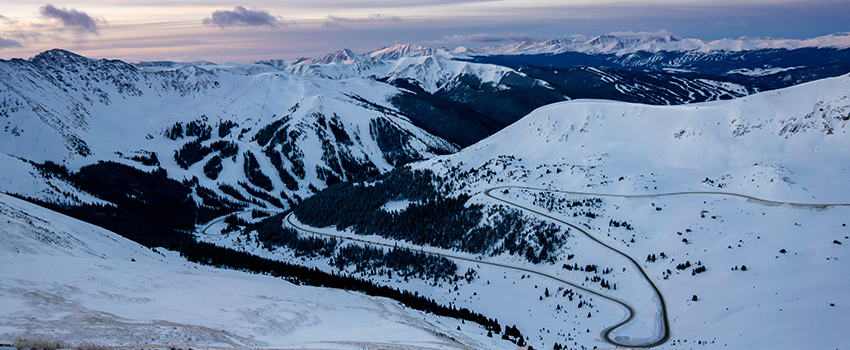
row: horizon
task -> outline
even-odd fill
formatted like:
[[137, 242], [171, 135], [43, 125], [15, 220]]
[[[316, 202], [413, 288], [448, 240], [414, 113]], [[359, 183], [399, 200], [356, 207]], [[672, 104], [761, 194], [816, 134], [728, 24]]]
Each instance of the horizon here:
[[[449, 51], [466, 46], [460, 45], [447, 46], [441, 45], [425, 45], [409, 42], [407, 43], [398, 43], [358, 52], [345, 47], [332, 51], [325, 52], [313, 57], [302, 56], [288, 59], [274, 58], [269, 58], [246, 62], [215, 61], [203, 58], [192, 60], [174, 60], [164, 59], [142, 60], [134, 60], [117, 57], [95, 57], [59, 47], [44, 50], [27, 57], [4, 57], [0, 60], [11, 60], [15, 59], [30, 60], [41, 54], [52, 51], [63, 51], [90, 59], [102, 59], [117, 60], [133, 64], [159, 62], [181, 63], [185, 64], [198, 63], [209, 63], [213, 65], [249, 65], [267, 61], [279, 60], [290, 61], [302, 59], [318, 59], [330, 54], [346, 50], [352, 51], [359, 55], [363, 55], [397, 45], [416, 45], [427, 48], [442, 49]], [[696, 38], [681, 37], [669, 32], [663, 30], [655, 32], [627, 33], [616, 32], [601, 34], [591, 37], [580, 35], [542, 40], [519, 41], [515, 43], [466, 47], [473, 50], [512, 45], [518, 43], [537, 43], [561, 39], [568, 40], [589, 41], [602, 36], [612, 36], [620, 38], [630, 38], [671, 35], [684, 39], [695, 39], [708, 43], [726, 40], [743, 40], [747, 39], [764, 40], [790, 40], [803, 41], [834, 36], [850, 36], [850, 32], [837, 32], [811, 38], [794, 39], [774, 37], [749, 37], [745, 36], [733, 38], [723, 38], [709, 41]]]
[[663, 33], [709, 41], [727, 38], [762, 37], [805, 39], [850, 31], [846, 18], [850, 16], [850, 2], [835, 0], [738, 0], [677, 2], [666, 0], [616, 2], [612, 0], [593, 2], [582, 0], [564, 1], [472, 0], [460, 1], [432, 0], [422, 3], [401, 3], [382, 0], [353, 4], [336, 0], [293, 1], [283, 5], [271, 0], [258, 0], [251, 3], [216, 0], [157, 0], [148, 2], [128, 1], [73, 0], [28, 4], [0, 4], [0, 59], [27, 58], [54, 48], [61, 48], [84, 56], [129, 61], [200, 61], [246, 63], [274, 59], [290, 60], [301, 57], [316, 57], [345, 48], [361, 54], [395, 44], [413, 43], [424, 46], [467, 47], [495, 46], [527, 41], [539, 41], [620, 33]]

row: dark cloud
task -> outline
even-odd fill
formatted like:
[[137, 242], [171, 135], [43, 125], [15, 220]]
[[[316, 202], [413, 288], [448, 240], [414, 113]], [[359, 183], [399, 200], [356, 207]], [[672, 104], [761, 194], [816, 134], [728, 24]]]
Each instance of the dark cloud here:
[[247, 9], [241, 6], [236, 6], [233, 11], [217, 11], [213, 12], [212, 16], [207, 18], [203, 19], [203, 24], [208, 26], [229, 27], [256, 26], [265, 26], [276, 27], [281, 25], [285, 26], [289, 25], [289, 22], [284, 22], [278, 17], [271, 15], [268, 11]]
[[24, 46], [16, 40], [8, 39], [0, 37], [0, 49], [11, 48], [20, 48]]
[[84, 12], [75, 9], [57, 8], [50, 4], [40, 7], [40, 13], [42, 17], [59, 20], [64, 27], [77, 29], [76, 30], [89, 32], [95, 34], [100, 34], [96, 20]]
[[402, 17], [389, 15], [375, 14], [370, 14], [367, 20], [365, 21], [403, 21]]

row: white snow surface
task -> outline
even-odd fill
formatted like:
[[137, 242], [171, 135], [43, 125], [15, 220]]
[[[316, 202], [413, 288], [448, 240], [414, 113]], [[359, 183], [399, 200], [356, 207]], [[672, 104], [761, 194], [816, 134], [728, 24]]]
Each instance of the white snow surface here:
[[[454, 155], [434, 158], [416, 166], [448, 174], [450, 169], [460, 172], [473, 168], [490, 168], [501, 172], [487, 182], [471, 182], [467, 187], [476, 188], [495, 185], [497, 181], [520, 181], [528, 185], [575, 190], [603, 190], [608, 193], [637, 194], [716, 189], [720, 191], [742, 192], [756, 197], [787, 201], [832, 203], [850, 201], [850, 168], [845, 161], [850, 147], [850, 74], [730, 100], [678, 106], [656, 106], [596, 100], [578, 100], [552, 104], [539, 108], [516, 123]], [[523, 176], [511, 176], [505, 173], [511, 163], [524, 166]], [[548, 168], [553, 174], [540, 173]], [[715, 182], [712, 188], [706, 178]], [[498, 158], [508, 165], [499, 165]], [[583, 169], [578, 177], [577, 168]]]
[[[414, 167], [431, 169], [448, 179], [455, 192], [472, 194], [471, 204], [507, 205], [484, 195], [485, 190], [501, 186], [525, 186], [543, 189], [502, 188], [491, 195], [550, 215], [574, 225], [635, 259], [661, 292], [670, 322], [669, 339], [658, 349], [843, 348], [850, 340], [843, 329], [850, 304], [850, 281], [839, 277], [850, 273], [848, 243], [850, 239], [850, 206], [807, 206], [765, 202], [721, 194], [725, 191], [769, 200], [810, 203], [850, 203], [847, 122], [850, 118], [850, 75], [732, 100], [683, 106], [651, 106], [603, 101], [573, 101], [542, 107], [508, 128], [458, 153], [418, 163]], [[233, 233], [217, 236], [205, 235], [198, 238], [273, 259], [297, 262], [325, 270], [364, 276], [498, 319], [504, 325], [516, 324], [535, 348], [551, 348], [556, 342], [569, 348], [611, 348], [600, 333], [628, 316], [621, 306], [526, 270], [549, 274], [626, 302], [635, 310], [635, 319], [610, 334], [621, 343], [641, 345], [661, 336], [660, 301], [632, 263], [577, 231], [563, 227], [568, 236], [552, 263], [533, 264], [518, 255], [471, 254], [411, 244], [330, 227], [314, 230], [358, 240], [344, 244], [371, 242], [473, 259], [456, 261], [460, 275], [471, 269], [475, 278], [452, 283], [357, 271], [350, 266], [340, 271], [325, 259], [304, 259], [285, 249], [263, 250], [255, 237]], [[686, 191], [709, 192], [701, 194], [632, 198], [547, 192], [557, 190], [620, 195], [650, 195]], [[567, 269], [562, 266], [598, 265], [599, 273]], [[568, 207], [563, 204], [585, 199], [599, 200], [593, 205]], [[589, 278], [602, 277], [617, 289], [604, 288]], [[393, 200], [383, 207], [392, 211], [406, 204]], [[506, 265], [524, 270], [489, 265], [484, 262]], [[652, 254], [659, 256], [655, 262], [645, 261]], [[707, 269], [700, 274], [694, 270], [701, 265]], [[611, 221], [630, 224], [614, 226]]]
[[454, 320], [410, 310], [393, 301], [340, 290], [298, 286], [273, 277], [212, 268], [188, 262], [175, 253], [161, 249], [148, 249], [110, 232], [0, 193], [0, 317], [0, 343], [9, 343], [21, 334], [73, 343], [86, 341], [127, 348], [163, 348], [174, 347], [332, 349], [352, 348], [421, 349], [498, 349], [508, 343], [483, 336], [481, 329]]
[[[765, 202], [722, 194], [739, 194], [773, 201], [821, 204], [850, 203], [850, 135], [850, 76], [842, 76], [732, 100], [680, 106], [652, 106], [604, 101], [571, 101], [542, 107], [500, 132], [453, 155], [441, 156], [416, 164], [451, 179], [457, 192], [471, 193], [473, 203], [500, 205], [482, 192], [498, 186], [525, 186], [539, 189], [506, 188], [493, 192], [495, 196], [557, 217], [578, 226], [637, 260], [663, 294], [670, 319], [670, 340], [659, 348], [843, 348], [850, 340], [841, 328], [850, 306], [849, 281], [840, 277], [850, 272], [848, 245], [850, 206], [806, 206]], [[584, 283], [593, 275], [562, 270], [561, 264], [597, 264], [616, 273], [600, 276], [617, 285], [616, 291], [594, 287], [631, 305], [637, 312], [635, 321], [611, 334], [614, 338], [638, 344], [658, 333], [658, 302], [631, 263], [574, 231], [553, 265], [539, 264], [533, 268]], [[577, 309], [574, 303], [555, 312], [556, 305], [564, 306], [564, 297], [540, 298], [540, 288], [530, 295], [517, 294], [511, 301], [517, 311], [510, 316], [531, 338], [549, 348], [555, 341], [573, 347], [609, 346], [598, 334], [624, 316], [615, 305], [594, 297], [594, 308]], [[501, 318], [508, 317], [491, 306], [496, 299], [479, 283], [474, 308]], [[547, 286], [550, 292], [559, 285], [533, 275], [529, 281], [514, 280], [515, 284]], [[685, 191], [710, 192], [657, 197], [623, 198], [606, 195], [653, 195]], [[570, 208], [562, 203], [598, 197], [598, 205]], [[522, 259], [502, 254], [488, 259], [529, 267]], [[482, 267], [477, 273], [489, 282], [502, 273]], [[509, 294], [520, 287], [501, 284], [494, 288]], [[667, 255], [654, 262], [644, 262], [648, 254]], [[587, 195], [557, 193], [546, 190], [587, 192]], [[610, 221], [629, 222], [631, 229], [613, 225]], [[706, 266], [706, 272], [695, 273], [696, 266]], [[690, 267], [676, 269], [687, 261]]]

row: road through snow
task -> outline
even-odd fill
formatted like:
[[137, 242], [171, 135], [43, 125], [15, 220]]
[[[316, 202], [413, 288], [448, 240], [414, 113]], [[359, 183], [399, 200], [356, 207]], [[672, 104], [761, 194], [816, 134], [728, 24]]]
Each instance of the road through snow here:
[[[668, 316], [663, 295], [637, 261], [627, 254], [605, 243], [578, 226], [567, 222], [547, 212], [537, 209], [524, 206], [493, 195], [492, 191], [515, 189], [590, 196], [630, 198], [648, 198], [684, 195], [715, 195], [739, 197], [745, 199], [772, 205], [786, 205], [802, 207], [822, 208], [838, 206], [850, 206], [850, 203], [833, 203], [827, 204], [786, 202], [763, 199], [741, 194], [725, 192], [710, 192], [694, 191], [639, 195], [619, 195], [569, 191], [517, 186], [499, 186], [484, 191], [484, 195], [497, 201], [528, 211], [577, 230], [599, 244], [629, 260], [641, 274], [654, 291], [659, 300], [662, 328], [655, 338], [643, 344], [627, 344], [621, 343], [610, 337], [610, 333], [632, 321], [635, 317], [635, 310], [626, 302], [600, 293], [554, 275], [520, 266], [515, 266], [486, 261], [447, 253], [426, 250], [422, 246], [418, 251], [422, 253], [481, 264], [530, 273], [557, 281], [610, 301], [622, 307], [626, 312], [626, 317], [621, 321], [604, 329], [601, 334], [603, 339], [614, 346], [633, 348], [649, 348], [661, 345], [668, 341], [670, 337], [670, 330]], [[293, 214], [289, 213], [286, 218], [286, 223], [299, 230], [309, 233], [373, 245], [394, 248], [400, 248], [398, 246], [352, 237], [321, 232], [311, 228], [298, 225], [292, 221]]]

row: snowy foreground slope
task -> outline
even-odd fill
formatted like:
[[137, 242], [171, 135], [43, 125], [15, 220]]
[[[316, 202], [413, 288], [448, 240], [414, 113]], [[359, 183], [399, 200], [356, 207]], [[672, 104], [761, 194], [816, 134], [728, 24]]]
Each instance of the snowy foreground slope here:
[[[602, 242], [636, 259], [662, 293], [670, 323], [670, 339], [662, 348], [842, 348], [850, 339], [842, 330], [850, 305], [850, 282], [840, 277], [849, 273], [850, 206], [820, 205], [850, 202], [850, 76], [842, 76], [733, 100], [681, 106], [660, 107], [601, 101], [574, 101], [544, 106], [508, 128], [456, 154], [419, 163], [415, 167], [431, 169], [450, 180], [457, 192], [473, 194], [472, 202], [519, 207], [531, 215], [545, 214], [584, 230]], [[583, 285], [596, 275], [619, 288], [594, 288], [626, 302], [636, 309], [636, 321], [610, 333], [622, 343], [645, 344], [661, 335], [660, 301], [649, 289], [648, 284], [624, 258], [575, 230], [555, 264], [539, 264], [535, 268], [573, 278]], [[617, 322], [622, 312], [613, 312], [606, 321], [582, 318], [580, 309], [578, 320], [569, 321], [561, 329], [597, 327], [573, 339], [551, 336], [552, 318], [542, 322], [537, 314], [522, 323], [523, 329], [540, 329], [540, 339], [548, 347], [554, 340], [573, 347], [606, 346], [598, 334]], [[600, 270], [611, 267], [613, 275], [562, 270], [562, 264], [598, 264]], [[532, 295], [527, 304], [547, 303], [554, 310], [556, 302]], [[569, 207], [571, 201], [590, 199], [595, 204]], [[758, 201], [735, 195], [751, 196], [775, 202]], [[678, 192], [705, 192], [664, 196], [656, 196]]]
[[135, 348], [166, 347], [287, 348], [487, 349], [503, 348], [507, 343], [487, 338], [459, 321], [403, 309], [395, 301], [338, 290], [298, 286], [275, 278], [207, 267], [191, 263], [169, 251], [148, 249], [107, 231], [0, 193], [0, 299], [0, 343], [10, 343], [16, 335], [26, 334], [69, 342], [94, 341], [109, 345]]

